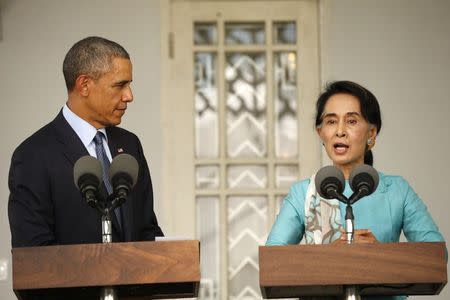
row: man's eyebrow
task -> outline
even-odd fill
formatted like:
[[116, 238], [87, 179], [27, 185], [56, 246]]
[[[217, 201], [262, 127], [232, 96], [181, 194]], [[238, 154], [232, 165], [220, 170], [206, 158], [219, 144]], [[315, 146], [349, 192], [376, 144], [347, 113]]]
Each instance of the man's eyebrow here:
[[114, 84], [117, 85], [124, 85], [128, 83], [130, 83], [133, 81], [131, 80], [121, 80], [123, 81], [119, 81]]

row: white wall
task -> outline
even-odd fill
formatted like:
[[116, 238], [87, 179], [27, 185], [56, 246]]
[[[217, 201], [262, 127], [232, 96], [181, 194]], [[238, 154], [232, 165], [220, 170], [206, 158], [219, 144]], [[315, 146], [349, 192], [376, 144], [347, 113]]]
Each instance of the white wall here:
[[[133, 64], [133, 80], [134, 102], [129, 106], [122, 126], [136, 133], [141, 139], [154, 181], [156, 204], [158, 210], [162, 150], [159, 95], [160, 46], [160, 23], [159, 0], [111, 0], [97, 1], [83, 0], [71, 1], [49, 0], [0, 0], [0, 30], [0, 92], [1, 96], [0, 123], [2, 144], [0, 158], [0, 177], [2, 181], [0, 187], [0, 259], [10, 259], [10, 236], [7, 215], [7, 201], [9, 193], [7, 186], [7, 178], [12, 152], [22, 140], [55, 117], [67, 98], [62, 71], [62, 61], [67, 50], [78, 40], [89, 35], [99, 35], [116, 41], [123, 45], [130, 53]], [[6, 281], [0, 281], [0, 299], [15, 299], [11, 287], [11, 274]]]
[[[446, 90], [450, 82], [450, 1], [404, 0], [322, 0], [322, 82], [340, 79], [354, 80], [368, 87], [379, 98], [384, 118], [384, 125], [375, 150], [375, 167], [388, 173], [400, 174], [407, 178], [427, 204], [446, 239], [450, 240], [449, 200], [450, 188], [450, 162], [448, 151], [450, 147], [450, 124], [447, 120], [450, 110], [450, 101]], [[70, 1], [48, 0], [0, 0], [0, 84], [1, 100], [0, 123], [2, 143], [0, 150], [0, 177], [4, 179], [0, 189], [0, 258], [10, 260], [10, 236], [7, 218], [7, 178], [12, 151], [26, 137], [55, 116], [66, 99], [61, 66], [65, 53], [75, 41], [89, 35], [100, 35], [121, 43], [132, 54], [135, 101], [129, 107], [122, 126], [137, 133], [142, 140], [154, 182], [157, 214], [161, 215], [160, 201], [162, 143], [159, 100], [160, 44], [159, 0], [104, 0], [94, 1], [86, 0]], [[0, 281], [0, 299], [15, 299], [11, 290], [11, 278], [10, 273], [6, 281]], [[435, 300], [450, 298], [450, 288], [446, 288]]]

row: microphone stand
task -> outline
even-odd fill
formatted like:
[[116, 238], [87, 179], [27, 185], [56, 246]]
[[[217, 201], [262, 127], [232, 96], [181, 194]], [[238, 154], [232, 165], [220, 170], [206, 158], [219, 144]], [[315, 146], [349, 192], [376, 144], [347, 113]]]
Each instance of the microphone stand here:
[[[352, 244], [353, 242], [354, 230], [354, 218], [353, 211], [350, 200], [348, 200], [346, 209], [345, 224], [345, 228], [347, 244]], [[344, 299], [349, 300], [361, 300], [361, 297], [357, 288], [355, 285], [349, 285], [344, 287]]]
[[[108, 244], [112, 243], [112, 214], [116, 208], [125, 202], [127, 195], [127, 191], [123, 189], [120, 189], [115, 197], [114, 193], [108, 197], [105, 201], [98, 201], [95, 193], [86, 193], [85, 197], [88, 205], [96, 209], [101, 214], [102, 230], [102, 244]], [[114, 287], [110, 286], [106, 286], [101, 288], [100, 296], [100, 300], [117, 300], [119, 299], [116, 291]], [[108, 203], [112, 203], [109, 206]]]
[[[346, 211], [345, 221], [346, 229], [345, 227], [346, 232], [346, 236], [347, 244], [353, 244], [354, 228], [354, 219], [353, 210], [351, 205], [363, 197], [370, 194], [368, 186], [362, 185], [358, 189], [355, 193], [353, 193], [349, 199], [345, 202], [347, 204]], [[361, 300], [358, 289], [354, 286], [345, 286], [345, 300]], [[342, 197], [346, 197], [342, 195]], [[337, 199], [341, 200], [340, 198]]]
[[[363, 196], [360, 190], [352, 195], [349, 199], [342, 194], [338, 193], [337, 190], [329, 190], [330, 194], [340, 201], [346, 204], [345, 227], [345, 231], [347, 244], [352, 244], [354, 235], [354, 219], [353, 210], [351, 205], [361, 198]], [[355, 285], [344, 286], [344, 300], [361, 300], [361, 297], [357, 288]]]
[[[95, 208], [101, 213], [102, 217], [101, 216], [102, 226], [102, 244], [108, 244], [112, 243], [112, 213], [117, 205], [118, 200], [115, 197], [112, 201], [112, 205], [109, 206], [105, 203], [108, 203], [108, 198], [107, 201], [101, 201], [106, 204], [103, 205], [97, 201], [94, 201]], [[100, 295], [100, 300], [119, 300], [116, 290], [111, 286], [106, 286], [101, 288]]]
[[102, 215], [102, 243], [112, 243], [112, 224], [111, 213], [110, 208], [106, 208], [104, 211], [104, 213]]

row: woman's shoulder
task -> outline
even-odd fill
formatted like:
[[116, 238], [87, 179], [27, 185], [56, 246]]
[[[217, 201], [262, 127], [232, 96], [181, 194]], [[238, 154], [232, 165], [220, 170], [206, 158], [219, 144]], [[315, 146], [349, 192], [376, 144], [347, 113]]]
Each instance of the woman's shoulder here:
[[290, 186], [288, 195], [284, 198], [289, 202], [291, 202], [294, 206], [299, 203], [302, 203], [306, 195], [310, 181], [309, 177], [308, 179], [306, 179], [300, 180], [295, 182]]
[[380, 180], [388, 184], [403, 184], [407, 183], [406, 179], [403, 177], [399, 175], [385, 174], [387, 173], [382, 172], [378, 172], [380, 177]]
[[399, 191], [406, 190], [410, 188], [410, 186], [407, 180], [403, 177], [399, 175], [396, 175], [386, 174], [382, 172], [379, 172], [380, 181], [379, 185], [381, 189], [382, 193], [384, 191]]
[[290, 187], [290, 192], [294, 192], [301, 193], [305, 194], [307, 190], [310, 183], [310, 178], [306, 178], [296, 182]]

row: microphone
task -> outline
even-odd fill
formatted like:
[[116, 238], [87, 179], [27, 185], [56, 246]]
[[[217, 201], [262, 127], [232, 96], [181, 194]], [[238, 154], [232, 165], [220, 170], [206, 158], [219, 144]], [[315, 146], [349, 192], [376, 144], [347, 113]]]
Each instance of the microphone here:
[[357, 166], [351, 173], [349, 178], [349, 182], [351, 187], [354, 192], [350, 200], [351, 203], [353, 203], [365, 196], [372, 194], [376, 189], [378, 185], [379, 181], [379, 176], [377, 171], [372, 167], [368, 165], [364, 164], [363, 165]]
[[123, 203], [127, 198], [132, 189], [136, 183], [138, 175], [139, 170], [139, 166], [137, 160], [132, 156], [128, 154], [120, 154], [115, 157], [112, 161], [109, 170], [109, 178], [115, 194], [118, 200], [117, 206]]
[[102, 176], [102, 167], [100, 161], [93, 157], [88, 155], [82, 157], [76, 161], [73, 169], [74, 181], [75, 184], [82, 194], [86, 200], [88, 205], [92, 207], [96, 207], [96, 193], [100, 185]]
[[342, 202], [346, 203], [346, 199], [342, 194], [344, 190], [345, 186], [345, 179], [343, 173], [337, 168], [333, 166], [327, 166], [320, 169], [317, 173], [315, 177], [315, 183], [316, 189], [321, 197], [328, 199], [332, 199], [336, 198]]

